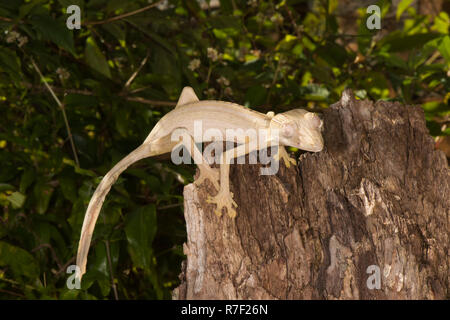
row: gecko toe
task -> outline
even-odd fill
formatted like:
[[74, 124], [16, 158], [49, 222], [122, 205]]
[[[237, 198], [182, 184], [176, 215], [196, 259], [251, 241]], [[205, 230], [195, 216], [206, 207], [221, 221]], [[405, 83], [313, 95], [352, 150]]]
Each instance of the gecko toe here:
[[223, 192], [218, 191], [220, 192], [214, 197], [209, 196], [206, 200], [207, 204], [208, 203], [216, 204], [216, 208], [214, 211], [216, 215], [220, 217], [222, 214], [222, 208], [226, 208], [228, 215], [232, 218], [234, 218], [237, 214], [233, 207], [238, 207], [236, 202], [234, 201], [232, 197], [232, 193], [228, 192]]
[[229, 208], [227, 208], [227, 212], [229, 217], [234, 219], [237, 215], [237, 214], [236, 210]]

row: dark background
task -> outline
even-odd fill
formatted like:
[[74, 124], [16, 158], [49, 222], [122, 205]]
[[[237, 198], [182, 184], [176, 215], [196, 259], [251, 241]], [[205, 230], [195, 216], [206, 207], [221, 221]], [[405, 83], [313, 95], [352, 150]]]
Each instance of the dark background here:
[[[66, 268], [74, 263], [84, 213], [91, 196], [102, 176], [120, 159], [141, 144], [161, 116], [172, 109], [183, 87], [192, 86], [200, 98], [232, 101], [263, 112], [271, 110], [278, 112], [300, 107], [319, 112], [338, 100], [343, 90], [349, 86], [360, 99], [399, 101], [423, 106], [429, 131], [435, 138], [436, 146], [448, 152], [449, 123], [450, 49], [448, 1], [272, 1], [234, 0], [212, 1], [176, 0], [160, 1], [154, 7], [147, 1], [113, 0], [75, 0], [41, 1], [0, 0], [0, 299], [168, 299], [173, 288], [177, 286], [183, 254], [182, 245], [186, 238], [182, 198], [183, 185], [192, 182], [195, 166], [175, 166], [167, 158], [145, 159], [134, 165], [121, 176], [108, 195], [94, 233], [86, 274], [80, 290], [68, 290]], [[81, 8], [82, 24], [80, 30], [68, 30], [66, 8], [73, 3]], [[381, 10], [381, 30], [368, 30], [366, 8], [371, 4], [378, 4]]]

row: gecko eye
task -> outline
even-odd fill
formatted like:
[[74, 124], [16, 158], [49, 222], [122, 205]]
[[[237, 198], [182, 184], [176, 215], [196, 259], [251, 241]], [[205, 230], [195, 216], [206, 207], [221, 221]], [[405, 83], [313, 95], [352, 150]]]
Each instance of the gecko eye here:
[[294, 135], [295, 131], [295, 124], [293, 122], [289, 122], [289, 123], [284, 124], [281, 130], [282, 135], [285, 137], [292, 137]]

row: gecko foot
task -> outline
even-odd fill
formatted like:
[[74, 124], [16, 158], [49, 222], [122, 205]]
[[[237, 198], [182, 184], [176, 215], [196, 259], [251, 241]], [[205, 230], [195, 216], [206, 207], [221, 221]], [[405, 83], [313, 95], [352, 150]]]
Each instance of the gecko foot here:
[[289, 168], [291, 163], [294, 165], [296, 165], [297, 164], [295, 159], [289, 156], [289, 155], [287, 152], [284, 147], [280, 146], [279, 145], [277, 153], [274, 155], [274, 159], [278, 161], [280, 161], [280, 159], [283, 159], [284, 162], [286, 167]]
[[233, 194], [230, 192], [223, 191], [219, 191], [217, 195], [213, 197], [209, 196], [207, 200], [205, 200], [209, 203], [212, 203], [217, 205], [217, 207], [215, 211], [214, 211], [216, 215], [220, 217], [222, 214], [222, 209], [224, 206], [227, 210], [228, 216], [231, 218], [235, 218], [237, 213], [236, 212], [233, 208], [233, 206], [238, 207], [236, 203], [233, 199]]
[[212, 182], [217, 191], [218, 189], [219, 191], [219, 170], [217, 169], [212, 168], [208, 167], [199, 167], [200, 172], [199, 176], [194, 182], [194, 184], [198, 186], [202, 184], [203, 183], [205, 179], [207, 179]]

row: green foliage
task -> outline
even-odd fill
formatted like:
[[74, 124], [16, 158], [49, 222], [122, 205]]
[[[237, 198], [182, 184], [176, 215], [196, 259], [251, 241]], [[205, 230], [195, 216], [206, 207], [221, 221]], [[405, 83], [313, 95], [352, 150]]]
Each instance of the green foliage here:
[[[172, 108], [183, 86], [192, 86], [201, 99], [218, 99], [234, 101], [264, 112], [303, 107], [319, 110], [338, 100], [345, 87], [353, 88], [358, 98], [394, 100], [423, 106], [432, 135], [449, 135], [449, 130], [442, 126], [442, 120], [449, 115], [449, 97], [450, 39], [448, 35], [449, 17], [444, 11], [434, 18], [417, 14], [409, 0], [403, 0], [394, 12], [390, 1], [380, 1], [383, 28], [389, 13], [400, 27], [391, 32], [368, 30], [366, 7], [355, 12], [354, 34], [344, 34], [339, 24], [338, 1], [286, 1], [222, 0], [219, 8], [202, 7], [195, 0], [172, 0], [136, 14], [119, 16], [149, 6], [148, 1], [67, 0], [51, 1], [0, 0], [0, 206], [0, 298], [69, 299], [113, 299], [117, 296], [122, 299], [168, 299], [172, 289], [177, 286], [183, 254], [181, 245], [186, 239], [181, 197], [183, 185], [192, 181], [194, 166], [176, 166], [163, 159], [145, 159], [128, 169], [116, 182], [106, 200], [94, 234], [85, 277], [80, 290], [68, 290], [66, 268], [73, 264], [85, 211], [93, 192], [104, 174], [117, 162], [141, 143], [158, 120]], [[65, 27], [67, 5], [77, 4], [81, 7], [83, 24], [80, 30], [70, 30]], [[61, 109], [44, 84], [45, 80], [64, 105]], [[78, 166], [68, 133], [70, 127], [79, 162]], [[44, 81], [33, 66], [33, 60], [43, 75]]]

